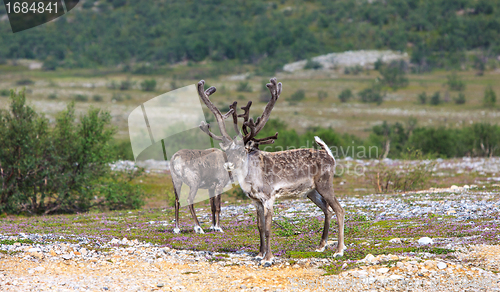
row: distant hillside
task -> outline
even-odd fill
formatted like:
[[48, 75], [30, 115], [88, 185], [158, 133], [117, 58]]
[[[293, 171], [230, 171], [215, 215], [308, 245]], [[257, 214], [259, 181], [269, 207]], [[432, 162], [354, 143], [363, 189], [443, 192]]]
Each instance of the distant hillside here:
[[[483, 59], [500, 53], [500, 0], [388, 0], [382, 1], [344, 0], [274, 1], [252, 0], [209, 0], [205, 1], [183, 0], [136, 1], [128, 0], [86, 0], [65, 16], [51, 23], [12, 35], [8, 21], [0, 21], [0, 59], [24, 58], [45, 60], [45, 69], [52, 69], [58, 66], [73, 67], [107, 66], [135, 62], [149, 62], [155, 65], [163, 65], [180, 61], [225, 60], [234, 60], [258, 65], [261, 69], [269, 71], [281, 68], [283, 64], [322, 54], [349, 50], [372, 49], [389, 49], [409, 52], [412, 62], [418, 65], [434, 67], [455, 66], [466, 58], [464, 51], [480, 49]], [[3, 3], [0, 7], [0, 20], [5, 13]]]

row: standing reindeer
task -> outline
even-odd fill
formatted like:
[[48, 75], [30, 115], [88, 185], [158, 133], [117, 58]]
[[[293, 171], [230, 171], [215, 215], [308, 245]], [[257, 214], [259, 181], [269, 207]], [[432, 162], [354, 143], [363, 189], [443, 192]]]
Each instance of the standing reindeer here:
[[[203, 234], [204, 232], [200, 225], [193, 206], [193, 201], [198, 189], [208, 189], [209, 193], [212, 216], [212, 225], [209, 230], [224, 232], [219, 225], [219, 221], [221, 205], [221, 194], [223, 189], [228, 183], [230, 179], [229, 168], [230, 164], [225, 163], [225, 153], [218, 149], [213, 148], [204, 150], [194, 150], [184, 149], [180, 150], [173, 155], [171, 161], [171, 174], [174, 187], [175, 199], [175, 224], [174, 233], [180, 233], [179, 222], [179, 196], [183, 182], [190, 187], [188, 199], [189, 208], [195, 223], [194, 232]], [[209, 126], [205, 123], [206, 130], [209, 131]]]
[[[270, 245], [271, 226], [273, 211], [273, 205], [276, 198], [295, 197], [308, 197], [325, 213], [324, 227], [321, 240], [317, 251], [324, 251], [327, 241], [331, 218], [335, 211], [338, 227], [338, 242], [335, 257], [343, 257], [344, 243], [344, 210], [334, 195], [333, 180], [336, 162], [329, 148], [319, 137], [315, 137], [315, 141], [324, 150], [306, 149], [298, 149], [276, 152], [267, 152], [259, 150], [259, 145], [272, 144], [279, 134], [257, 140], [256, 135], [261, 131], [268, 120], [271, 112], [282, 90], [282, 85], [273, 78], [267, 86], [271, 93], [271, 99], [265, 108], [263, 114], [254, 121], [249, 115], [251, 100], [243, 109], [245, 114], [237, 115], [236, 110], [236, 101], [230, 107], [230, 111], [224, 115], [213, 105], [209, 98], [216, 90], [213, 86], [204, 92], [204, 80], [198, 82], [198, 93], [205, 104], [214, 114], [222, 136], [214, 136], [203, 121], [200, 127], [213, 138], [222, 141], [221, 147], [227, 153], [228, 159], [234, 169], [233, 173], [237, 178], [242, 189], [253, 202], [256, 207], [258, 228], [260, 235], [260, 248], [256, 259], [262, 260], [265, 267], [273, 264], [273, 256]], [[224, 121], [229, 115], [233, 115], [233, 122], [238, 135], [232, 139], [226, 132]], [[238, 126], [238, 117], [242, 117], [244, 121], [240, 132]]]

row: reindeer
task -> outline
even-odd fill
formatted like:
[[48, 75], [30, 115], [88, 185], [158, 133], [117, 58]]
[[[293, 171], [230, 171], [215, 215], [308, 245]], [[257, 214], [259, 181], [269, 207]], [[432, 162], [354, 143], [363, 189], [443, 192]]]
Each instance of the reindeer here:
[[[329, 148], [319, 137], [315, 137], [316, 142], [323, 150], [307, 149], [302, 148], [277, 152], [268, 152], [259, 150], [259, 145], [272, 144], [278, 138], [278, 132], [273, 136], [257, 139], [257, 134], [261, 131], [268, 120], [276, 102], [282, 91], [282, 83], [277, 83], [276, 78], [272, 78], [267, 86], [271, 93], [271, 99], [266, 106], [262, 115], [255, 120], [249, 117], [249, 112], [252, 102], [243, 107], [244, 113], [238, 116], [236, 112], [236, 101], [231, 105], [229, 112], [224, 115], [210, 102], [209, 96], [216, 91], [215, 87], [211, 87], [205, 91], [203, 79], [198, 84], [198, 92], [205, 105], [211, 110], [215, 117], [222, 135], [217, 137], [211, 133], [208, 126], [203, 121], [200, 127], [211, 137], [220, 141], [221, 149], [227, 153], [228, 160], [242, 189], [251, 200], [256, 207], [257, 215], [257, 223], [260, 236], [260, 249], [256, 257], [265, 266], [271, 266], [273, 262], [273, 256], [270, 245], [271, 227], [274, 201], [278, 198], [293, 197], [307, 197], [311, 200], [323, 211], [325, 216], [323, 232], [317, 251], [322, 252], [326, 247], [331, 218], [335, 211], [338, 227], [338, 243], [334, 257], [342, 257], [345, 248], [344, 241], [344, 210], [334, 195], [333, 181], [336, 162]], [[233, 139], [228, 135], [225, 126], [224, 121], [229, 115], [233, 115], [233, 124], [238, 134]], [[242, 133], [239, 129], [237, 120], [243, 117]]]
[[[189, 208], [195, 223], [194, 232], [203, 234], [204, 232], [200, 225], [193, 206], [193, 200], [197, 193], [198, 189], [208, 189], [209, 193], [212, 216], [212, 225], [209, 230], [223, 232], [219, 224], [221, 205], [221, 194], [223, 189], [229, 182], [231, 175], [228, 171], [231, 171], [226, 161], [226, 154], [219, 149], [213, 148], [204, 150], [194, 150], [184, 149], [180, 150], [173, 155], [171, 159], [171, 174], [174, 187], [175, 199], [175, 224], [174, 233], [180, 233], [179, 222], [179, 196], [183, 182], [190, 187], [188, 199]], [[207, 131], [209, 126], [206, 123]]]

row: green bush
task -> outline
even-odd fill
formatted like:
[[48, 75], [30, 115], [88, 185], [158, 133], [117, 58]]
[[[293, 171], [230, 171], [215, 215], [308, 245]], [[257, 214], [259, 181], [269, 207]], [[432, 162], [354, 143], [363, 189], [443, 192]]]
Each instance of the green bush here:
[[465, 94], [461, 92], [458, 95], [458, 97], [454, 99], [455, 104], [459, 104], [459, 105], [467, 103], [466, 102]]
[[127, 80], [122, 80], [119, 87], [120, 90], [130, 90], [132, 87], [134, 83], [129, 79], [125, 79]]
[[393, 61], [388, 65], [382, 65], [379, 70], [379, 71], [382, 76], [381, 83], [395, 90], [402, 88], [407, 87], [409, 83], [405, 70], [407, 66], [405, 61]]
[[381, 91], [379, 86], [373, 85], [374, 86], [365, 89], [358, 93], [358, 94], [360, 98], [361, 102], [368, 103], [375, 103], [379, 105], [383, 102], [384, 95]]
[[75, 95], [74, 96], [74, 100], [76, 101], [83, 102], [87, 102], [88, 100], [88, 96], [81, 94], [77, 94]]
[[[432, 174], [436, 162], [428, 163], [421, 161], [424, 157], [421, 151], [417, 150], [407, 150], [403, 158], [404, 160], [401, 166], [398, 168], [387, 166], [381, 161], [378, 164], [374, 172], [369, 175], [369, 179], [374, 187], [375, 191], [381, 193], [385, 192], [404, 191], [402, 192], [425, 188]], [[414, 163], [410, 160], [420, 160]]]
[[250, 82], [240, 81], [237, 86], [236, 91], [241, 92], [252, 92], [252, 88], [249, 83]]
[[496, 102], [496, 95], [492, 87], [490, 86], [485, 89], [484, 94], [483, 102], [485, 106], [490, 107], [494, 107]]
[[147, 79], [140, 83], [142, 91], [154, 91], [156, 88], [157, 83], [155, 79]]
[[325, 91], [318, 91], [318, 97], [319, 101], [322, 101], [328, 97], [328, 93]]
[[0, 96], [2, 96], [6, 97], [10, 95], [10, 91], [6, 89], [2, 89], [1, 91], [0, 89]]
[[316, 61], [314, 61], [310, 59], [308, 59], [304, 67], [304, 69], [310, 69], [317, 70], [323, 68], [322, 64]]
[[92, 100], [93, 98], [93, 101], [97, 102], [101, 102], [103, 101], [103, 97], [100, 95], [93, 95]]
[[288, 100], [292, 102], [296, 102], [301, 101], [305, 99], [305, 90], [301, 89], [299, 89], [291, 95], [288, 99]]
[[453, 73], [447, 76], [447, 85], [448, 85], [450, 90], [453, 91], [461, 91], [465, 90], [466, 86], [465, 82], [455, 73], [457, 72], [453, 72]]
[[29, 79], [25, 78], [27, 79], [21, 79], [16, 81], [16, 85], [33, 85], [35, 82], [33, 80]]
[[347, 102], [353, 95], [351, 90], [349, 89], [344, 89], [339, 95], [338, 97], [341, 102]]
[[13, 213], [49, 214], [64, 212], [85, 212], [92, 208], [137, 208], [142, 205], [143, 192], [130, 184], [130, 179], [141, 173], [111, 173], [109, 165], [115, 155], [110, 142], [116, 130], [109, 128], [111, 118], [110, 114], [94, 108], [89, 109], [86, 115], [80, 116], [77, 123], [73, 103], [57, 115], [54, 127], [49, 127], [49, 121], [26, 104], [24, 91], [17, 94], [12, 92], [10, 110], [0, 110], [0, 185], [0, 212]]
[[427, 100], [427, 96], [426, 92], [423, 92], [418, 95], [418, 100], [420, 104], [426, 104]]
[[441, 104], [440, 92], [438, 91], [436, 92], [431, 96], [430, 103], [432, 105], [437, 105]]

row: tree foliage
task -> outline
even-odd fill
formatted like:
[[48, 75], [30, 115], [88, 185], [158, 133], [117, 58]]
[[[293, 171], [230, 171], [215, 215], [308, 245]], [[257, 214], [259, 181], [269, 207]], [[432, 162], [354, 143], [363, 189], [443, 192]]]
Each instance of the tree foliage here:
[[130, 179], [121, 178], [121, 174], [111, 174], [109, 164], [114, 158], [113, 149], [110, 143], [115, 130], [109, 128], [111, 117], [107, 112], [92, 108], [76, 122], [74, 104], [70, 104], [67, 109], [58, 114], [54, 127], [49, 127], [49, 121], [26, 104], [25, 94], [12, 92], [10, 111], [0, 111], [0, 173], [0, 212], [18, 213], [25, 212], [34, 214], [45, 213], [86, 211], [93, 207], [124, 208], [136, 208], [142, 205], [142, 191], [127, 182], [136, 174], [130, 174]]
[[[387, 49], [408, 51], [419, 72], [434, 67], [456, 68], [465, 58], [464, 50], [483, 49], [494, 55], [500, 53], [500, 5], [498, 1], [476, 0], [444, 1], [425, 0], [419, 1], [359, 1], [353, 0], [339, 1], [323, 0], [287, 3], [291, 9], [284, 9], [274, 2], [262, 0], [174, 1], [150, 1], [146, 5], [140, 1], [110, 0], [97, 2], [88, 0], [79, 9], [71, 10], [71, 23], [69, 15], [19, 34], [12, 34], [7, 20], [0, 22], [0, 59], [15, 59], [22, 58], [46, 60], [45, 69], [50, 70], [60, 67], [91, 67], [121, 64], [148, 63], [159, 65], [187, 60], [197, 62], [207, 59], [215, 61], [236, 60], [246, 63], [258, 63], [263, 71], [273, 71], [288, 62], [308, 58], [318, 54], [350, 50], [369, 49]], [[154, 66], [144, 66], [139, 69], [144, 72], [154, 70]], [[0, 6], [0, 17], [6, 13], [5, 8]], [[318, 66], [310, 62], [313, 69]]]

